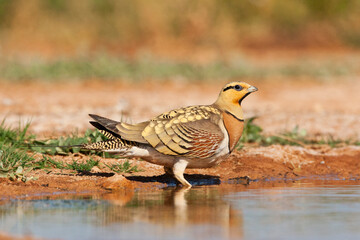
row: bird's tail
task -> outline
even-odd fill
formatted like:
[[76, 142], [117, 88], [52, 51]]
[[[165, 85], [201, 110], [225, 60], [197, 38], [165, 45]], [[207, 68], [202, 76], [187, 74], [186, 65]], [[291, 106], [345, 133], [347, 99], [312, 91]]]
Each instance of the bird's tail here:
[[137, 144], [123, 139], [121, 137], [115, 136], [111, 133], [105, 130], [99, 130], [100, 133], [104, 135], [107, 139], [107, 140], [102, 141], [98, 142], [81, 144], [73, 145], [48, 145], [40, 144], [38, 145], [34, 144], [28, 145], [25, 147], [38, 148], [56, 148], [65, 149], [78, 148], [88, 150], [102, 151], [113, 152], [118, 152], [116, 151], [123, 152], [135, 145]]
[[100, 130], [98, 131], [104, 135], [109, 140], [86, 144], [81, 145], [81, 148], [90, 150], [105, 151], [117, 151], [115, 150], [123, 151], [132, 147], [137, 144], [133, 142], [128, 141], [121, 138], [117, 136], [115, 136], [111, 133], [105, 130]]

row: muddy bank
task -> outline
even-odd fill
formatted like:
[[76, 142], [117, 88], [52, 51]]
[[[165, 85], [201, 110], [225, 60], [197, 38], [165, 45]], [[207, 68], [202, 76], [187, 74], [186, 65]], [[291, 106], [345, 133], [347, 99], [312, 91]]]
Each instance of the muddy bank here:
[[[232, 154], [219, 165], [209, 169], [187, 169], [185, 176], [193, 185], [231, 183], [247, 183], [241, 178], [247, 176], [251, 181], [287, 180], [324, 178], [328, 179], [353, 180], [360, 180], [360, 147], [350, 146], [332, 149], [326, 146], [320, 147], [299, 147], [274, 145], [267, 147], [247, 147]], [[90, 172], [84, 173], [78, 173], [68, 170], [51, 169], [50, 171], [38, 170], [32, 174], [39, 178], [25, 183], [20, 181], [13, 181], [6, 179], [0, 179], [1, 201], [17, 198], [25, 198], [31, 196], [42, 196], [67, 193], [95, 193], [118, 192], [120, 199], [129, 195], [138, 190], [148, 191], [169, 186], [176, 186], [174, 178], [165, 175], [162, 167], [142, 161], [130, 160], [135, 165], [143, 171], [131, 174], [119, 175], [102, 168], [101, 164]], [[113, 159], [101, 159], [102, 162], [121, 161]], [[86, 160], [88, 156], [76, 156], [80, 160]]]

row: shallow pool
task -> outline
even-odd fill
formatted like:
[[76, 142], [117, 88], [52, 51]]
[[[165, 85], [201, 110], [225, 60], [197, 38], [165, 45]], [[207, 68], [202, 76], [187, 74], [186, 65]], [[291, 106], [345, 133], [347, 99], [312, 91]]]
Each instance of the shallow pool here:
[[28, 200], [13, 200], [0, 206], [0, 231], [9, 233], [13, 235], [27, 235], [49, 239], [360, 239], [360, 185], [356, 182], [329, 181], [301, 182], [285, 183], [252, 183], [248, 185], [229, 184], [195, 187], [189, 190], [172, 188], [156, 190], [149, 192], [144, 191], [93, 195], [84, 194], [80, 195], [65, 195], [51, 196]]

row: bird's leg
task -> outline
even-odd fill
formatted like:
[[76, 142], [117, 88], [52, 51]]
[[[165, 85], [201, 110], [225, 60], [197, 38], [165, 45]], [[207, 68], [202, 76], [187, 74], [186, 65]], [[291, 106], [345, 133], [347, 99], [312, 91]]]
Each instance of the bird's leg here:
[[174, 176], [174, 173], [172, 168], [170, 167], [164, 166], [164, 170], [166, 174], [173, 176]]
[[183, 175], [188, 163], [186, 160], [182, 160], [182, 159], [178, 161], [173, 165], [172, 171], [174, 175], [174, 176], [183, 186], [184, 187], [190, 188], [191, 186], [191, 184], [185, 179]]

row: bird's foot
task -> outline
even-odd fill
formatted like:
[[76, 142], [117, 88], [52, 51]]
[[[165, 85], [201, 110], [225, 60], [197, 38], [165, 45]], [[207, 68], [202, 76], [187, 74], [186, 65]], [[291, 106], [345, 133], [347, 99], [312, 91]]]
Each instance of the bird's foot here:
[[180, 183], [185, 188], [191, 188], [192, 186], [184, 177], [184, 172], [188, 163], [186, 160], [178, 160], [174, 165], [172, 171], [174, 176]]

